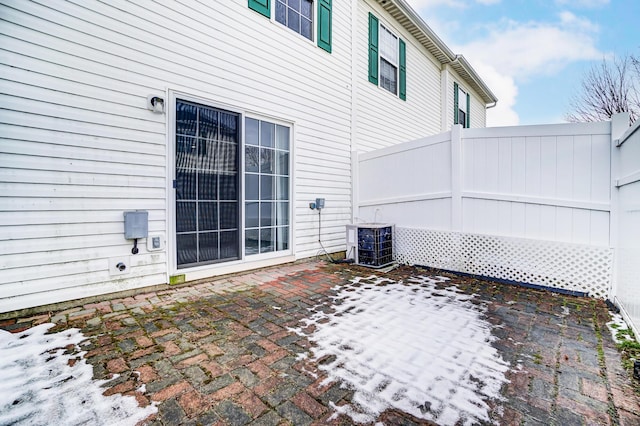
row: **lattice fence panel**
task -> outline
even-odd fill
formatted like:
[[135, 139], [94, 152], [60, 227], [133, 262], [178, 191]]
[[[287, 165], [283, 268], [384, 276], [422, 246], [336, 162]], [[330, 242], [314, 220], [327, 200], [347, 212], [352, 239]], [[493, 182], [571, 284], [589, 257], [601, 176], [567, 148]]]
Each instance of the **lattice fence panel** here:
[[593, 297], [608, 298], [611, 285], [613, 262], [613, 250], [607, 247], [592, 246], [548, 241], [420, 229], [396, 227], [395, 242], [395, 261], [406, 264], [414, 264], [491, 277], [586, 293]]

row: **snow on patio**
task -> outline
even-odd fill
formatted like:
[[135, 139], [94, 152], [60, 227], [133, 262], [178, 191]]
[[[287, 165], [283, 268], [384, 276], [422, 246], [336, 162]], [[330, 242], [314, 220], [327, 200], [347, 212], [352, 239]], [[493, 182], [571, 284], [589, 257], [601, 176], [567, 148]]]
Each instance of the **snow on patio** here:
[[453, 285], [442, 287], [448, 278], [417, 276], [403, 283], [372, 276], [367, 278], [356, 277], [348, 286], [339, 287], [330, 309], [322, 305], [315, 308], [312, 317], [302, 322], [316, 329], [306, 337], [316, 344], [312, 349], [313, 358], [328, 375], [327, 381], [338, 381], [345, 387], [354, 390], [353, 404], [341, 407], [333, 406], [336, 411], [350, 416], [355, 423], [373, 422], [385, 409], [397, 409], [442, 425], [467, 424], [490, 421], [488, 399], [500, 399], [500, 388], [507, 380], [504, 373], [510, 368], [492, 345], [491, 325], [483, 319], [484, 306], [472, 302], [475, 296], [464, 294]]
[[84, 352], [75, 352], [87, 338], [77, 329], [70, 329], [57, 333], [45, 334], [55, 324], [43, 324], [15, 335], [0, 329], [0, 425], [17, 424], [42, 425], [49, 424], [82, 425], [88, 424], [99, 425], [134, 425], [158, 410], [153, 404], [141, 409], [134, 397], [115, 394], [107, 397], [102, 394], [106, 390], [100, 386], [108, 381], [93, 380], [93, 368], [82, 358]]

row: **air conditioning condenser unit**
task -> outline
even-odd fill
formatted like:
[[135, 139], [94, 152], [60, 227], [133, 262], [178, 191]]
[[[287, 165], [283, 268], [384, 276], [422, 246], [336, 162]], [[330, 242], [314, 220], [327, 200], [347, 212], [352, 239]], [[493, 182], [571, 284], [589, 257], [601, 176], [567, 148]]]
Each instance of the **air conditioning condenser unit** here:
[[381, 268], [393, 263], [393, 241], [394, 225], [390, 224], [370, 223], [364, 223], [360, 224], [346, 225], [346, 246], [347, 258], [353, 259], [356, 264], [373, 268]]

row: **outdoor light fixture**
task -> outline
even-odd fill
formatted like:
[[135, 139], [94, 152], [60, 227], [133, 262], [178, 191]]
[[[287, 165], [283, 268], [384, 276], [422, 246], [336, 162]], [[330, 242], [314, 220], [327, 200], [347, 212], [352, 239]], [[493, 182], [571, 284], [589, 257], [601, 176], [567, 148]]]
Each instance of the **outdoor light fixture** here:
[[148, 95], [147, 98], [147, 108], [155, 113], [164, 113], [164, 107], [165, 101], [163, 97], [154, 95]]

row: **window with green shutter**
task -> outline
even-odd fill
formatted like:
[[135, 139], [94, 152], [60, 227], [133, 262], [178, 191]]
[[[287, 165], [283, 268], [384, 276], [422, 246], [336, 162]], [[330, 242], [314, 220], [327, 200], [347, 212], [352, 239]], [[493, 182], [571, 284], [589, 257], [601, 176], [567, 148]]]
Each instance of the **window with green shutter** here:
[[406, 43], [386, 27], [379, 22], [378, 18], [369, 12], [369, 49], [368, 78], [371, 83], [376, 84], [394, 94], [399, 96], [401, 100], [406, 100]]
[[[272, 0], [275, 2], [275, 10], [274, 17], [275, 21], [285, 26], [309, 40], [313, 40], [314, 19], [316, 22], [317, 46], [330, 53], [332, 50], [332, 0], [315, 0], [317, 2], [316, 17], [314, 18], [314, 0]], [[270, 19], [271, 19], [271, 0], [248, 0], [248, 7]]]
[[466, 128], [470, 128], [470, 95], [463, 90], [459, 87], [458, 83], [454, 82], [454, 124], [462, 124]]

